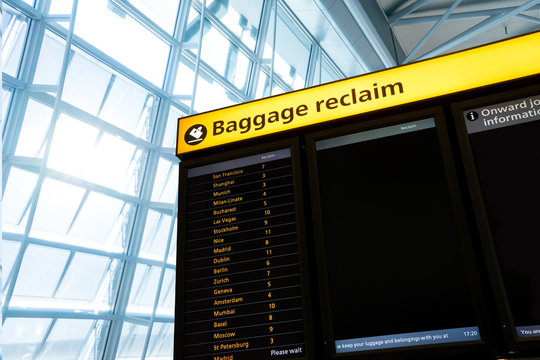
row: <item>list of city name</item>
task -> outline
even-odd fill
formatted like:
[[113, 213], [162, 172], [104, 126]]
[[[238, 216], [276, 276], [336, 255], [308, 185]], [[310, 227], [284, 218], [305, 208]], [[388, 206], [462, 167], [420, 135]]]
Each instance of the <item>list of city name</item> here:
[[294, 189], [290, 148], [214, 164], [188, 170], [186, 218], [185, 289], [184, 358], [222, 360], [300, 358], [305, 357], [305, 343]]

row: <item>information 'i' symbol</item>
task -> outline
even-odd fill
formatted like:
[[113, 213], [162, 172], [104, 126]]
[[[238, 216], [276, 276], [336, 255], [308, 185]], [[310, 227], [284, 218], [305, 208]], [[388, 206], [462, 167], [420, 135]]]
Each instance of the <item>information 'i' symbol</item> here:
[[466, 117], [469, 121], [473, 121], [477, 120], [479, 116], [477, 112], [473, 111], [469, 111], [466, 115]]

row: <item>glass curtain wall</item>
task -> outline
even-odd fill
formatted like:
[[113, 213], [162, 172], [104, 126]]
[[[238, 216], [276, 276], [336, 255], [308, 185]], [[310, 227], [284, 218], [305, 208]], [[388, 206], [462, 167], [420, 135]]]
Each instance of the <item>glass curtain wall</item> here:
[[3, 205], [2, 230], [2, 359], [172, 359], [175, 288], [178, 167], [175, 149], [177, 119], [183, 116], [342, 78], [342, 74], [281, 0], [3, 0], [2, 5], [2, 183]]

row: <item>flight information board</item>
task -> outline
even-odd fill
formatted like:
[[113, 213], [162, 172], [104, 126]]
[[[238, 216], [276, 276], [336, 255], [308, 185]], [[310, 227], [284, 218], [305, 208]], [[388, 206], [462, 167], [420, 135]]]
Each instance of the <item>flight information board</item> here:
[[330, 337], [333, 354], [356, 353], [412, 347], [481, 342], [482, 338], [474, 306], [471, 282], [467, 275], [468, 268], [464, 253], [464, 238], [461, 234], [452, 199], [454, 188], [451, 169], [445, 161], [441, 149], [442, 138], [437, 129], [442, 123], [428, 118], [362, 130], [339, 130], [314, 134], [314, 151], [312, 165], [316, 170], [317, 185], [313, 184], [313, 191], [318, 194], [314, 202], [321, 205], [314, 218], [320, 220], [320, 228], [315, 230], [319, 244], [320, 277], [326, 278], [326, 293], [322, 296], [328, 300]]
[[483, 199], [481, 206], [485, 208], [490, 235], [496, 250], [508, 302], [517, 338], [528, 339], [540, 337], [540, 272], [538, 267], [540, 250], [540, 185], [540, 94], [474, 108], [464, 109], [460, 120], [465, 124], [475, 169], [470, 171], [476, 173]]
[[187, 168], [185, 229], [184, 322], [183, 359], [237, 360], [244, 359], [299, 359], [307, 357], [302, 289], [301, 267], [295, 198], [295, 188], [291, 147], [189, 168]]

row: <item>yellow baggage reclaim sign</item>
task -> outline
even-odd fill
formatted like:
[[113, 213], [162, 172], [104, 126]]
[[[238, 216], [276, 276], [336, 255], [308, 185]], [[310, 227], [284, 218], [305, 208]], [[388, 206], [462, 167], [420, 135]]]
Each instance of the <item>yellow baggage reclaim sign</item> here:
[[179, 119], [177, 146], [178, 155], [225, 144], [324, 122], [381, 109], [458, 92], [540, 73], [540, 31], [531, 34], [423, 61], [318, 86], [195, 115]]

